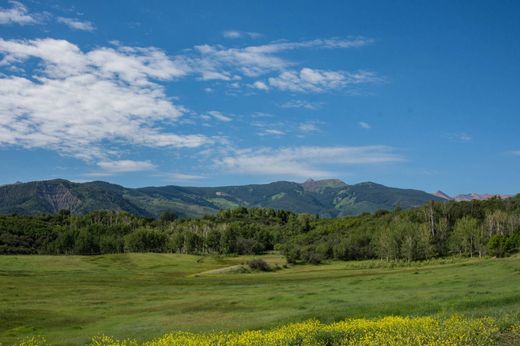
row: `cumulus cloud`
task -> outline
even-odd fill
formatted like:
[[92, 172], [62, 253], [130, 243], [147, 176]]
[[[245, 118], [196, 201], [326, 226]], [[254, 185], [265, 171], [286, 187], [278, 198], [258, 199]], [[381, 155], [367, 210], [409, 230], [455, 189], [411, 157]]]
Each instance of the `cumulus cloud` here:
[[18, 25], [36, 24], [38, 21], [36, 15], [30, 14], [25, 6], [21, 3], [17, 1], [8, 1], [11, 6], [10, 8], [0, 8], [0, 24], [20, 24]]
[[[296, 63], [287, 58], [284, 52], [299, 49], [336, 49], [360, 47], [372, 43], [367, 39], [322, 39], [294, 42], [282, 41], [240, 48], [228, 48], [218, 45], [200, 45], [175, 56], [168, 56], [163, 50], [152, 47], [129, 47], [116, 43], [85, 50], [68, 41], [48, 38], [31, 40], [0, 40], [0, 145], [49, 149], [90, 162], [96, 162], [105, 174], [153, 169], [153, 163], [146, 161], [119, 160], [127, 146], [142, 146], [154, 148], [195, 148], [218, 142], [216, 138], [174, 130], [187, 110], [168, 96], [162, 82], [175, 80], [188, 76], [195, 76], [202, 80], [223, 80], [229, 85], [267, 90], [273, 88], [295, 92], [322, 92], [370, 82], [378, 78], [375, 74], [366, 71], [350, 72], [306, 68], [295, 69]], [[287, 159], [279, 170], [284, 171], [300, 167], [305, 174], [322, 171], [315, 156], [306, 157], [312, 148], [303, 147], [281, 150], [256, 150], [240, 152], [238, 156], [228, 156], [219, 163], [223, 167], [236, 166], [245, 172], [248, 161], [263, 156], [272, 156], [271, 161]], [[263, 128], [263, 135], [280, 136], [292, 131], [311, 132], [318, 130], [315, 123], [293, 124], [291, 131], [275, 125]], [[200, 116], [224, 122], [232, 121], [233, 117], [218, 111], [210, 111]], [[295, 100], [281, 107], [316, 109], [319, 104]], [[89, 26], [83, 22], [86, 26], [76, 22], [76, 29], [89, 30]]]
[[[47, 13], [30, 13], [26, 6], [17, 1], [9, 1], [11, 8], [0, 8], [0, 24], [17, 24], [21, 25], [36, 24], [42, 23], [46, 19], [55, 17]], [[59, 16], [54, 19], [60, 23], [64, 24], [71, 28], [76, 30], [91, 31], [95, 29], [93, 23], [74, 18], [62, 17]]]
[[268, 80], [270, 86], [282, 90], [294, 92], [301, 92], [306, 93], [315, 92], [319, 93], [324, 91], [343, 88], [350, 85], [355, 85], [375, 82], [379, 79], [375, 73], [366, 71], [351, 72], [323, 70], [307, 68], [303, 68], [299, 71], [288, 71], [282, 72], [278, 77], [270, 77]]
[[257, 89], [265, 91], [270, 89], [269, 88], [264, 82], [260, 81], [255, 81], [252, 86]]
[[255, 39], [263, 36], [262, 34], [254, 32], [249, 32], [234, 30], [228, 30], [223, 32], [223, 36], [226, 38], [230, 39], [249, 38]]
[[371, 127], [371, 125], [366, 122], [361, 121], [359, 123], [358, 121], [358, 125], [362, 128], [365, 129], [370, 129]]
[[329, 147], [311, 146], [293, 147], [277, 149], [270, 148], [242, 149], [237, 150], [215, 161], [216, 165], [227, 171], [235, 173], [251, 175], [273, 175], [291, 177], [321, 177], [334, 176], [335, 173], [324, 168], [334, 166], [361, 165], [391, 163], [405, 160], [393, 147], [376, 145], [374, 146], [349, 146]]
[[[21, 73], [0, 76], [0, 145], [10, 145], [28, 148], [45, 148], [86, 160], [106, 161], [113, 153], [105, 149], [107, 142], [112, 143], [111, 147], [127, 144], [155, 147], [198, 147], [210, 141], [206, 136], [195, 134], [178, 134], [164, 131], [159, 124], [175, 122], [184, 112], [184, 108], [173, 104], [158, 81], [175, 79], [186, 74], [182, 64], [177, 64], [157, 48], [113, 47], [101, 47], [85, 52], [75, 45], [65, 40], [46, 39], [30, 40], [0, 40], [0, 68], [16, 66]], [[31, 71], [29, 64], [23, 64], [30, 59], [37, 61], [39, 65]]]
[[91, 22], [87, 21], [83, 21], [78, 19], [73, 18], [61, 17], [57, 17], [56, 20], [60, 23], [62, 23], [68, 26], [69, 28], [77, 30], [88, 31], [92, 31], [96, 28], [94, 26]]

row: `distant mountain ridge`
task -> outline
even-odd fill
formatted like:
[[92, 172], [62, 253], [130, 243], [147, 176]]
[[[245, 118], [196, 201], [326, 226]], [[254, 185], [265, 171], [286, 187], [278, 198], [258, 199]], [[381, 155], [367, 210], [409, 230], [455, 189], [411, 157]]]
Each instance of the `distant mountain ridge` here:
[[67, 209], [74, 213], [86, 213], [98, 209], [121, 210], [142, 216], [156, 217], [167, 211], [172, 211], [183, 217], [196, 217], [215, 213], [221, 209], [236, 207], [262, 207], [288, 210], [298, 212], [317, 214], [324, 217], [355, 215], [365, 212], [373, 212], [380, 209], [392, 209], [398, 206], [404, 209], [415, 207], [423, 204], [431, 200], [440, 201], [444, 199], [419, 190], [393, 188], [371, 182], [349, 185], [338, 179], [318, 180], [309, 179], [303, 183], [280, 181], [267, 184], [255, 184], [239, 186], [203, 187], [164, 186], [160, 187], [129, 188], [101, 181], [76, 183], [61, 179], [37, 181], [0, 186], [0, 214], [22, 214], [55, 213], [62, 209]]
[[504, 198], [508, 198], [513, 196], [514, 195], [504, 194], [480, 194], [476, 193], [460, 194], [453, 197], [449, 196], [440, 190], [433, 194], [438, 197], [442, 198], [446, 200], [462, 201], [481, 200], [485, 200], [490, 199], [495, 197]]

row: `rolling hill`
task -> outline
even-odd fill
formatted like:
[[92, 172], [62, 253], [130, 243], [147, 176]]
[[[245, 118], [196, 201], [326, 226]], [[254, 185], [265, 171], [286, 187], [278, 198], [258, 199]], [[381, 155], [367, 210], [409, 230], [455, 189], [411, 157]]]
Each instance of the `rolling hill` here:
[[22, 214], [55, 213], [62, 209], [67, 209], [74, 213], [84, 213], [99, 209], [122, 210], [145, 217], [156, 217], [167, 211], [172, 211], [182, 217], [196, 217], [214, 213], [221, 209], [243, 206], [248, 207], [263, 207], [315, 214], [325, 217], [330, 217], [352, 215], [384, 209], [393, 209], [398, 205], [404, 209], [418, 206], [430, 200], [443, 201], [440, 197], [418, 190], [393, 188], [371, 182], [348, 185], [341, 180], [333, 179], [315, 181], [310, 179], [303, 183], [280, 181], [267, 184], [257, 184], [238, 186], [208, 187], [189, 187], [173, 186], [134, 188], [129, 188], [101, 181], [82, 183], [76, 183], [61, 179], [37, 181], [0, 186], [0, 214]]

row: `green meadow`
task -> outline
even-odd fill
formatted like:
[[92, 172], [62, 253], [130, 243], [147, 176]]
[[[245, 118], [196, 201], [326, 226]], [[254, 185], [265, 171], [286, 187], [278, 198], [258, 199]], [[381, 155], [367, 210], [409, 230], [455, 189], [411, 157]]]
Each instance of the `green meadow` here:
[[120, 254], [99, 256], [0, 256], [0, 343], [7, 345], [29, 335], [41, 335], [54, 344], [84, 344], [93, 336], [102, 334], [122, 338], [151, 339], [173, 330], [202, 331], [258, 329], [269, 328], [290, 322], [304, 321], [313, 318], [327, 323], [349, 317], [418, 316], [428, 315], [447, 316], [456, 313], [471, 317], [492, 316], [504, 325], [520, 320], [520, 255], [499, 259], [491, 258], [445, 259], [411, 263], [378, 261], [332, 262], [319, 265], [304, 265], [286, 266], [284, 258], [275, 254], [258, 256], [278, 269], [271, 272], [244, 272], [242, 264], [254, 257], [219, 257], [172, 254]]

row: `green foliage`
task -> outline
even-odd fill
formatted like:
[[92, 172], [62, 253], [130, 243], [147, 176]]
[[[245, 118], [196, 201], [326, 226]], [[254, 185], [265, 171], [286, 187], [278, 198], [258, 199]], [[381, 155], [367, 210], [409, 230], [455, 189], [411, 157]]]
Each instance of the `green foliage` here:
[[520, 195], [510, 199], [502, 200], [497, 198], [486, 201], [429, 203], [419, 208], [404, 211], [397, 208], [394, 212], [378, 211], [371, 215], [364, 214], [356, 217], [314, 220], [311, 224], [310, 230], [304, 232], [301, 228], [292, 236], [287, 238], [280, 247], [290, 263], [311, 262], [319, 262], [329, 259], [340, 259], [344, 260], [378, 258], [389, 260], [422, 260], [454, 254], [469, 256], [490, 254], [496, 256], [504, 256], [518, 251], [519, 243], [513, 230], [520, 226]]
[[504, 235], [496, 234], [491, 237], [487, 243], [487, 248], [489, 252], [489, 255], [499, 257], [504, 257], [512, 254], [520, 250], [520, 227], [518, 227], [514, 233], [510, 235]]
[[458, 252], [463, 255], [472, 256], [477, 250], [479, 244], [478, 243], [480, 239], [478, 235], [480, 233], [478, 229], [479, 227], [478, 223], [476, 219], [470, 216], [464, 216], [455, 223], [451, 240], [453, 252]]
[[377, 237], [378, 241], [377, 251], [380, 257], [388, 260], [405, 259], [409, 261], [422, 260], [427, 259], [433, 256], [433, 248], [431, 236], [425, 224], [412, 222], [408, 220], [398, 220], [391, 223], [388, 228], [382, 230]]
[[75, 238], [74, 249], [74, 254], [85, 255], [91, 255], [100, 254], [99, 242], [97, 242], [93, 234], [86, 229], [82, 229], [84, 230], [79, 231]]
[[125, 247], [127, 251], [132, 252], [166, 252], [168, 239], [165, 233], [157, 229], [143, 228], [138, 228], [129, 234], [125, 236]]
[[267, 262], [262, 259], [255, 258], [247, 262], [247, 264], [251, 269], [256, 270], [267, 272], [267, 271], [271, 271], [271, 268]]
[[160, 215], [160, 221], [164, 222], [165, 223], [174, 221], [177, 219], [177, 215], [172, 211], [166, 211]]
[[127, 252], [174, 252], [187, 254], [258, 255], [276, 249], [284, 254], [290, 263], [311, 263], [316, 264], [333, 259], [344, 260], [374, 259], [416, 261], [455, 254], [465, 256], [506, 256], [518, 251], [520, 240], [520, 196], [505, 200], [493, 199], [487, 201], [428, 203], [421, 207], [408, 210], [378, 211], [357, 216], [337, 218], [321, 218], [315, 215], [295, 213], [267, 208], [238, 208], [223, 210], [216, 214], [196, 219], [177, 219], [174, 214], [167, 213], [159, 220], [133, 216], [124, 212], [98, 211], [83, 215], [75, 215], [65, 211], [52, 215], [21, 216], [17, 215], [0, 216], [0, 254], [71, 254], [90, 255]]

